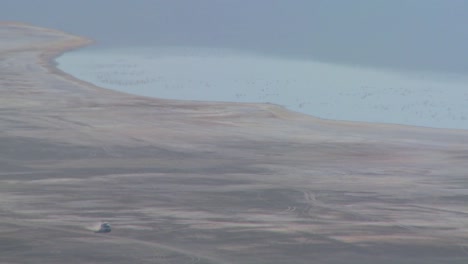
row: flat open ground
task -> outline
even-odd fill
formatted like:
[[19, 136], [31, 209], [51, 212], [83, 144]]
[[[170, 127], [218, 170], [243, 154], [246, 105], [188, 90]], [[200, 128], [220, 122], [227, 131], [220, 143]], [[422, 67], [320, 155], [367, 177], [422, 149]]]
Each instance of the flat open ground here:
[[[206, 264], [210, 263], [243, 264], [305, 263], [345, 264], [410, 264], [468, 263], [468, 131], [420, 128], [403, 126], [327, 121], [288, 111], [276, 105], [170, 101], [139, 97], [102, 89], [72, 78], [54, 68], [51, 59], [66, 50], [89, 44], [89, 40], [60, 32], [17, 23], [0, 23], [0, 263], [119, 263]], [[111, 234], [95, 234], [92, 229], [102, 221], [109, 221], [114, 228]]]

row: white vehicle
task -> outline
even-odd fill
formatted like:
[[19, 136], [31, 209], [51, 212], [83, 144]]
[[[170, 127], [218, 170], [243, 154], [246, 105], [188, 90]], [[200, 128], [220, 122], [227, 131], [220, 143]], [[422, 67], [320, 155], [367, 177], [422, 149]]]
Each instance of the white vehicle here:
[[100, 225], [100, 229], [94, 232], [97, 233], [107, 233], [111, 232], [111, 227], [109, 223], [103, 223]]

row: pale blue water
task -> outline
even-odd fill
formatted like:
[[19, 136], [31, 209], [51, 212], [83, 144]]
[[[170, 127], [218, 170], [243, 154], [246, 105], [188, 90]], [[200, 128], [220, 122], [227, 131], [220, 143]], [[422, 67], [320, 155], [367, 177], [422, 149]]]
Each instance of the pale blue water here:
[[468, 76], [418, 72], [402, 72], [307, 61], [270, 57], [255, 54], [223, 49], [149, 47], [136, 47], [132, 48], [87, 49], [66, 53], [56, 60], [60, 69], [76, 77], [103, 87], [134, 94], [154, 97], [187, 100], [245, 102], [267, 102], [282, 105], [292, 110], [327, 119], [401, 124], [441, 128], [468, 129]]

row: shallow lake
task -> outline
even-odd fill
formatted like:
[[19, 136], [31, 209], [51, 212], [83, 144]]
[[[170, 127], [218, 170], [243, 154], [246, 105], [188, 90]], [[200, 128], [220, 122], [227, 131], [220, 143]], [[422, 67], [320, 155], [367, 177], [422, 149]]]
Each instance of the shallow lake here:
[[402, 124], [442, 128], [468, 129], [468, 76], [425, 72], [403, 72], [346, 65], [340, 65], [314, 61], [282, 58], [232, 50], [185, 47], [131, 47], [127, 48], [99, 48], [83, 49], [66, 53], [56, 60], [60, 69], [76, 77], [99, 86], [128, 93], [153, 97], [186, 100], [244, 102], [266, 102], [281, 105], [292, 110], [327, 119]]

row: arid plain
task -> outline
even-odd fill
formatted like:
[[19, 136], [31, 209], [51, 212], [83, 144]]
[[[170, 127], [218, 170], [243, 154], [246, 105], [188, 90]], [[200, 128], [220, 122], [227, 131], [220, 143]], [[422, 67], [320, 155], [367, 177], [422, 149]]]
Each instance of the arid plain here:
[[[93, 86], [58, 71], [53, 64], [54, 57], [67, 50], [90, 44], [89, 40], [57, 31], [19, 23], [2, 22], [0, 29], [0, 263], [157, 263], [296, 264], [323, 263], [328, 264], [453, 263], [466, 264], [468, 259], [468, 131], [422, 128], [406, 126], [328, 121], [292, 112], [276, 105], [198, 102], [153, 99], [124, 94]], [[111, 223], [114, 230], [108, 234], [97, 234], [92, 231], [102, 220]]]

